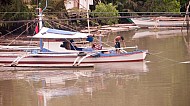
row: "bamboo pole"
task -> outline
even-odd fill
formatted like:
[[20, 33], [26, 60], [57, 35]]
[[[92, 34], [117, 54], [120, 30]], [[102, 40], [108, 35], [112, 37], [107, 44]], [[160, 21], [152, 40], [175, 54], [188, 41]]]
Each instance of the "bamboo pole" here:
[[[187, 25], [187, 27], [186, 25], [187, 31], [188, 34], [189, 26], [189, 12], [190, 0], [189, 3], [187, 7], [185, 16], [183, 24], [184, 25], [185, 20]], [[183, 25], [181, 30], [182, 32], [183, 29]]]

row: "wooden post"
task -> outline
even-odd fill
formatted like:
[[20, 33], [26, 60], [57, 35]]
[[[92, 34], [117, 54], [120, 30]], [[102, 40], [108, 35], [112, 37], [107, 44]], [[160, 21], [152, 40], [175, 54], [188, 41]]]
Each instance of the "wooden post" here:
[[[187, 7], [185, 16], [184, 21], [186, 21], [187, 27], [186, 25], [187, 31], [188, 34], [189, 26], [189, 12], [190, 0], [189, 3]], [[181, 30], [183, 30], [183, 25], [182, 28]], [[184, 23], [183, 22], [183, 24], [184, 24]]]
[[187, 28], [187, 32], [188, 34], [189, 26], [189, 12], [190, 0], [186, 10], [186, 20]]

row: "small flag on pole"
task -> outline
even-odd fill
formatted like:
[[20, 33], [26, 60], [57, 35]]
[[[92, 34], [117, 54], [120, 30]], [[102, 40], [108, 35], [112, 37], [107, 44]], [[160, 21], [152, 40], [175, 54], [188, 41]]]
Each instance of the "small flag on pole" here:
[[39, 28], [37, 24], [35, 28], [35, 33], [37, 34], [39, 32]]

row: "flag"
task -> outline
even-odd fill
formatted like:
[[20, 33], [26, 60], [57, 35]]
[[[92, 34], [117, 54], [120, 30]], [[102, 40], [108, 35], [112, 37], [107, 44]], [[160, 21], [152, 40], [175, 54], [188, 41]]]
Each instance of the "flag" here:
[[35, 33], [37, 34], [39, 32], [39, 28], [37, 24], [35, 28]]

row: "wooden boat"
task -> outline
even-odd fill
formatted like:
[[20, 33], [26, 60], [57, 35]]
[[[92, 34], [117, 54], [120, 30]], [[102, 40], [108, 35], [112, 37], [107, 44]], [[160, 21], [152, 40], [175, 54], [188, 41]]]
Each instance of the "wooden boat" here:
[[145, 18], [131, 18], [131, 19], [137, 26], [142, 27], [156, 27], [154, 28], [159, 27], [181, 27], [186, 26], [186, 21], [185, 23], [184, 18], [178, 17], [153, 17], [155, 18], [151, 17], [147, 17]]

